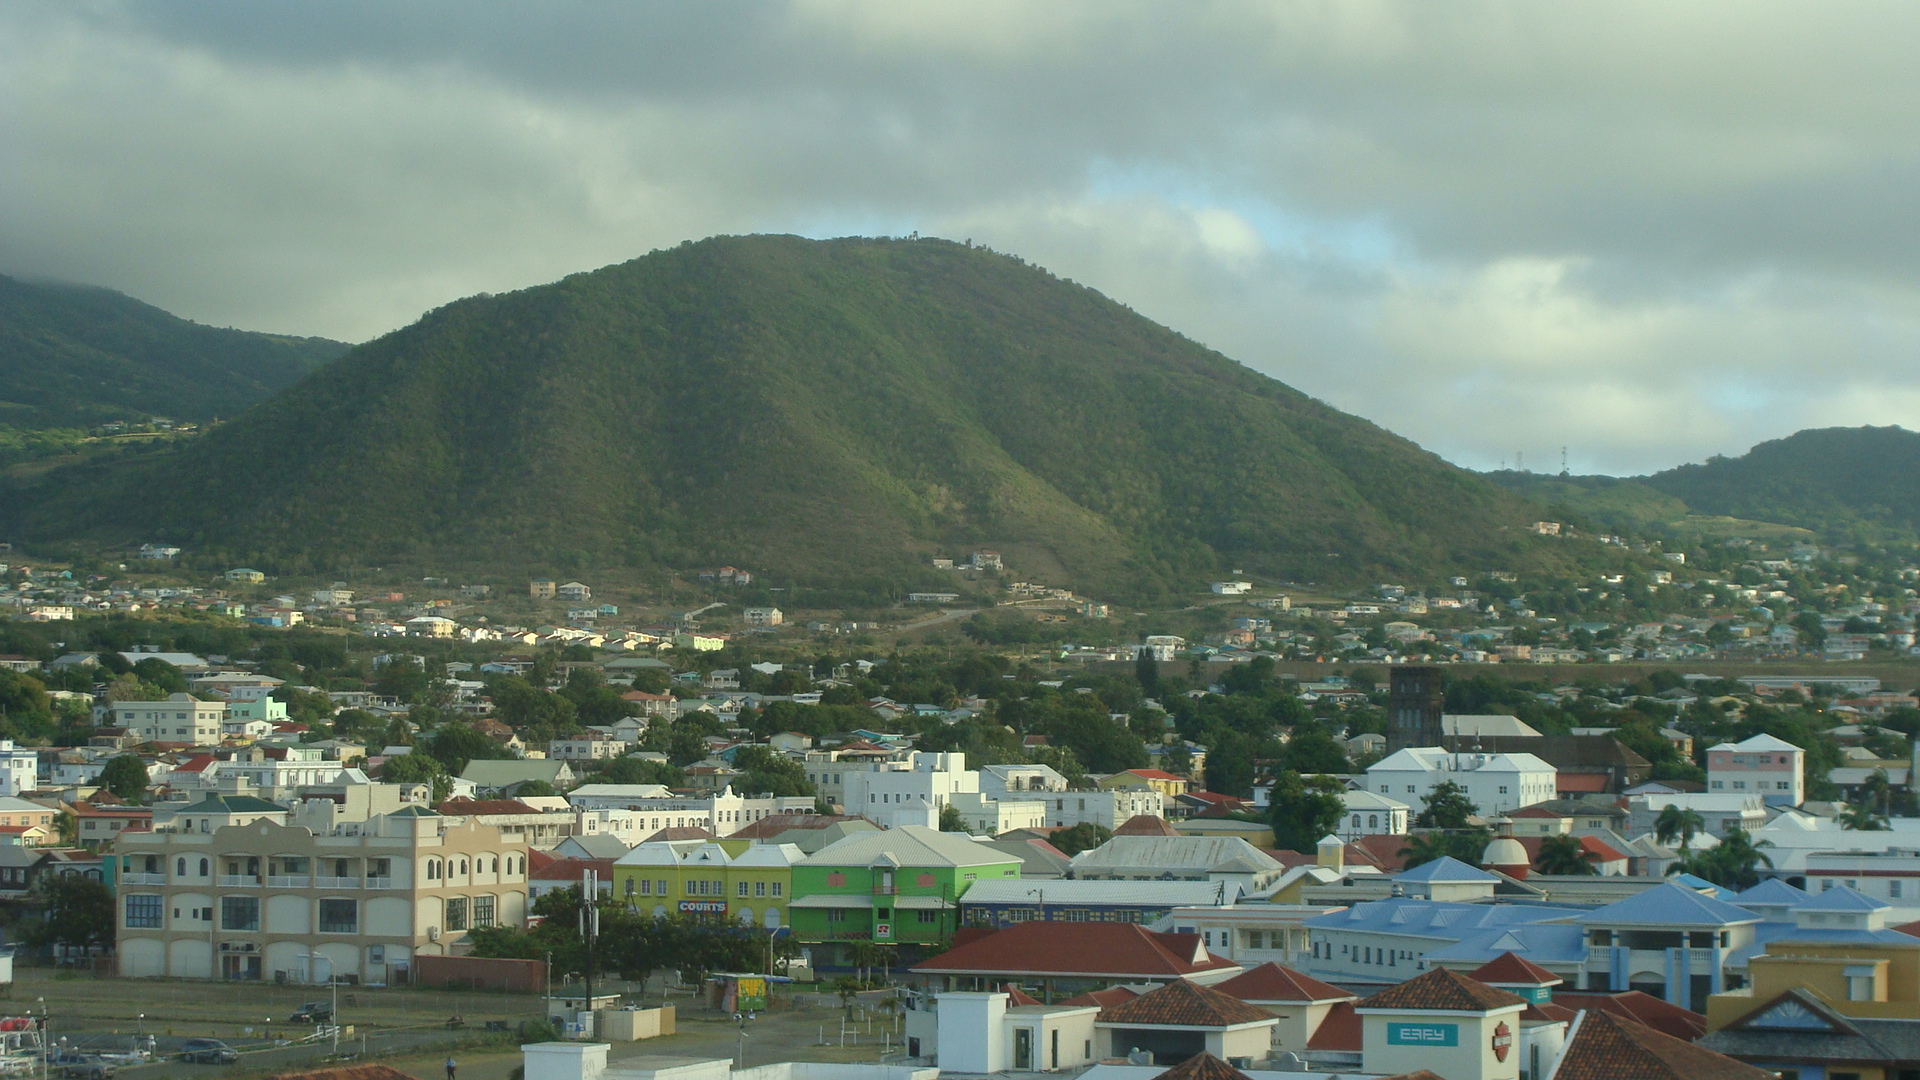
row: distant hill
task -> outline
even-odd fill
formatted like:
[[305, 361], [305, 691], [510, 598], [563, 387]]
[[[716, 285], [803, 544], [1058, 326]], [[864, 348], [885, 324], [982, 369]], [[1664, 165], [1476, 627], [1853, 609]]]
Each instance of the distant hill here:
[[83, 286], [23, 282], [0, 274], [0, 425], [18, 429], [87, 427], [107, 420], [151, 416], [200, 421], [235, 415], [297, 381], [315, 367], [346, 353], [350, 345], [318, 338], [296, 338], [203, 326], [110, 290]]
[[1717, 457], [1642, 477], [1558, 476], [1506, 472], [1489, 474], [1489, 478], [1517, 493], [1592, 519], [1602, 527], [1643, 531], [1739, 533], [1763, 524], [1781, 530], [1804, 530], [1829, 543], [1913, 543], [1920, 540], [1920, 434], [1897, 427], [1811, 429], [1760, 444], [1737, 458]]
[[540, 569], [621, 565], [684, 567], [726, 562], [804, 580], [931, 581], [928, 555], [997, 548], [1014, 574], [1129, 596], [1194, 585], [1232, 569], [1301, 580], [1416, 579], [1480, 568], [1534, 568], [1567, 562], [1571, 546], [1525, 535], [1538, 509], [1488, 481], [1179, 336], [1094, 292], [1012, 258], [945, 241], [812, 240], [761, 235], [710, 239], [521, 292], [457, 301], [351, 353], [209, 436], [135, 460], [75, 465], [8, 494], [0, 526], [29, 541], [111, 544], [167, 539], [195, 551], [289, 572], [366, 563]]

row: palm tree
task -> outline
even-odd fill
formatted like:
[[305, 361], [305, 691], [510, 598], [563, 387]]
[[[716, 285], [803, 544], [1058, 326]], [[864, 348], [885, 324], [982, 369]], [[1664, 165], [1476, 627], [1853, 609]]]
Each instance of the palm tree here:
[[1536, 863], [1539, 873], [1552, 875], [1592, 875], [1596, 872], [1591, 862], [1591, 856], [1576, 836], [1548, 836], [1542, 840]]
[[1450, 854], [1446, 837], [1441, 832], [1433, 831], [1411, 834], [1407, 845], [1397, 853], [1403, 858], [1403, 868], [1410, 869]]
[[1850, 805], [1838, 815], [1838, 820], [1843, 829], [1855, 831], [1881, 831], [1890, 828], [1888, 820], [1875, 812], [1871, 805]]
[[1678, 836], [1682, 850], [1689, 848], [1692, 837], [1705, 830], [1705, 820], [1697, 811], [1683, 808], [1677, 804], [1669, 804], [1662, 809], [1655, 822], [1655, 836], [1660, 843], [1667, 844]]
[[1753, 842], [1745, 831], [1736, 828], [1715, 848], [1700, 852], [1684, 852], [1667, 870], [1668, 874], [1687, 872], [1720, 886], [1737, 890], [1751, 888], [1759, 882], [1757, 869], [1760, 865], [1773, 866], [1770, 858], [1760, 848], [1771, 846], [1770, 841]]

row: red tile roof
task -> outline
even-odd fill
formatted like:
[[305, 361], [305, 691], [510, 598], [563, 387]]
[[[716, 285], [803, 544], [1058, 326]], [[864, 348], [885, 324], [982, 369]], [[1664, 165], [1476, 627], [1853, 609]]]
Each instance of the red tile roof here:
[[1221, 992], [1245, 1001], [1260, 1002], [1312, 1002], [1332, 1000], [1350, 1000], [1358, 996], [1289, 968], [1268, 961], [1214, 987]]
[[1042, 1004], [1039, 1000], [1030, 996], [1013, 984], [1009, 983], [1002, 986], [1001, 990], [1009, 995], [1009, 1006], [1025, 1006]]
[[1571, 1021], [1577, 1013], [1573, 1010], [1553, 1003], [1530, 1004], [1521, 1014], [1522, 1020], [1530, 1020], [1554, 1022], [1564, 1022]]
[[1359, 1002], [1357, 1008], [1484, 1011], [1527, 1004], [1526, 999], [1510, 992], [1492, 987], [1447, 968], [1436, 968], [1373, 995]]
[[1354, 1010], [1354, 1002], [1340, 1002], [1333, 1006], [1308, 1041], [1307, 1048], [1311, 1050], [1360, 1052], [1363, 1047], [1363, 1020]]
[[216, 761], [211, 755], [196, 755], [185, 762], [174, 766], [173, 771], [178, 772], [197, 773], [202, 772]]
[[1148, 815], [1135, 815], [1114, 830], [1112, 835], [1119, 836], [1175, 836], [1180, 835], [1164, 818]]
[[1907, 934], [1911, 936], [1920, 937], [1920, 921], [1916, 921], [1898, 925], [1890, 928]]
[[1113, 1006], [1139, 996], [1136, 992], [1123, 986], [1115, 986], [1104, 990], [1086, 992], [1063, 1000], [1059, 1004], [1063, 1006], [1098, 1006], [1105, 1008]]
[[1487, 984], [1516, 984], [1546, 986], [1563, 984], [1564, 980], [1550, 971], [1509, 951], [1470, 973], [1471, 978]]
[[957, 933], [954, 947], [915, 966], [914, 971], [937, 973], [1120, 977], [1166, 979], [1235, 966], [1205, 951], [1197, 934], [1155, 933], [1135, 924], [1038, 922], [1033, 921], [985, 932], [976, 937]]
[[1409, 846], [1409, 837], [1404, 835], [1384, 834], [1361, 836], [1347, 845], [1347, 860], [1350, 865], [1359, 863], [1353, 856], [1355, 847], [1364, 850], [1371, 861], [1365, 865], [1372, 865], [1386, 871], [1398, 871], [1405, 868], [1405, 857], [1400, 853]]
[[1610, 778], [1607, 773], [1597, 772], [1567, 772], [1563, 771], [1556, 774], [1556, 791], [1562, 793], [1605, 793], [1608, 789]]
[[1251, 1080], [1246, 1074], [1207, 1052], [1203, 1051], [1152, 1079], [1155, 1080]]
[[1556, 992], [1552, 995], [1554, 1003], [1573, 1010], [1585, 1009], [1603, 1011], [1639, 1022], [1671, 1036], [1691, 1040], [1706, 1034], [1706, 1018], [1702, 1015], [1640, 991], [1623, 991], [1615, 993]]
[[1175, 1026], [1183, 1027], [1223, 1027], [1274, 1020], [1273, 1013], [1212, 988], [1201, 986], [1185, 979], [1177, 979], [1134, 999], [1104, 1009], [1098, 1014], [1097, 1021], [1104, 1024]]
[[529, 871], [527, 880], [548, 881], [564, 881], [575, 885], [581, 881], [582, 871], [593, 870], [597, 872], [600, 880], [610, 882], [613, 877], [613, 859], [554, 858], [544, 865]]
[[1653, 1029], [1645, 1025], [1602, 1011], [1588, 1011], [1578, 1020], [1565, 1047], [1554, 1080], [1617, 1080], [1626, 1076], [1639, 1080], [1773, 1080], [1774, 1074]]

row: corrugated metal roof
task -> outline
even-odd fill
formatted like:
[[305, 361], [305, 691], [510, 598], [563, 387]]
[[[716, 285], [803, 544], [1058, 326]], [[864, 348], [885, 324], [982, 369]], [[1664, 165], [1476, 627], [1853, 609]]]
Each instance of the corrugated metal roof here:
[[963, 904], [970, 906], [981, 904], [1055, 905], [1148, 904], [1163, 906], [1210, 906], [1218, 903], [1232, 888], [1222, 889], [1223, 883], [1205, 881], [1152, 882], [1098, 879], [1060, 879], [1040, 882], [1005, 879], [974, 882], [963, 897]]

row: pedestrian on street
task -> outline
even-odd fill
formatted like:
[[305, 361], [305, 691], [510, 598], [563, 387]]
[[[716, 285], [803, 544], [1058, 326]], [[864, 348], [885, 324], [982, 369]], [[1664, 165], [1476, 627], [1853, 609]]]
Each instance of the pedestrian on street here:
[[446, 1060], [445, 1064], [446, 1074], [446, 1080], [456, 1080], [456, 1060], [450, 1055]]

